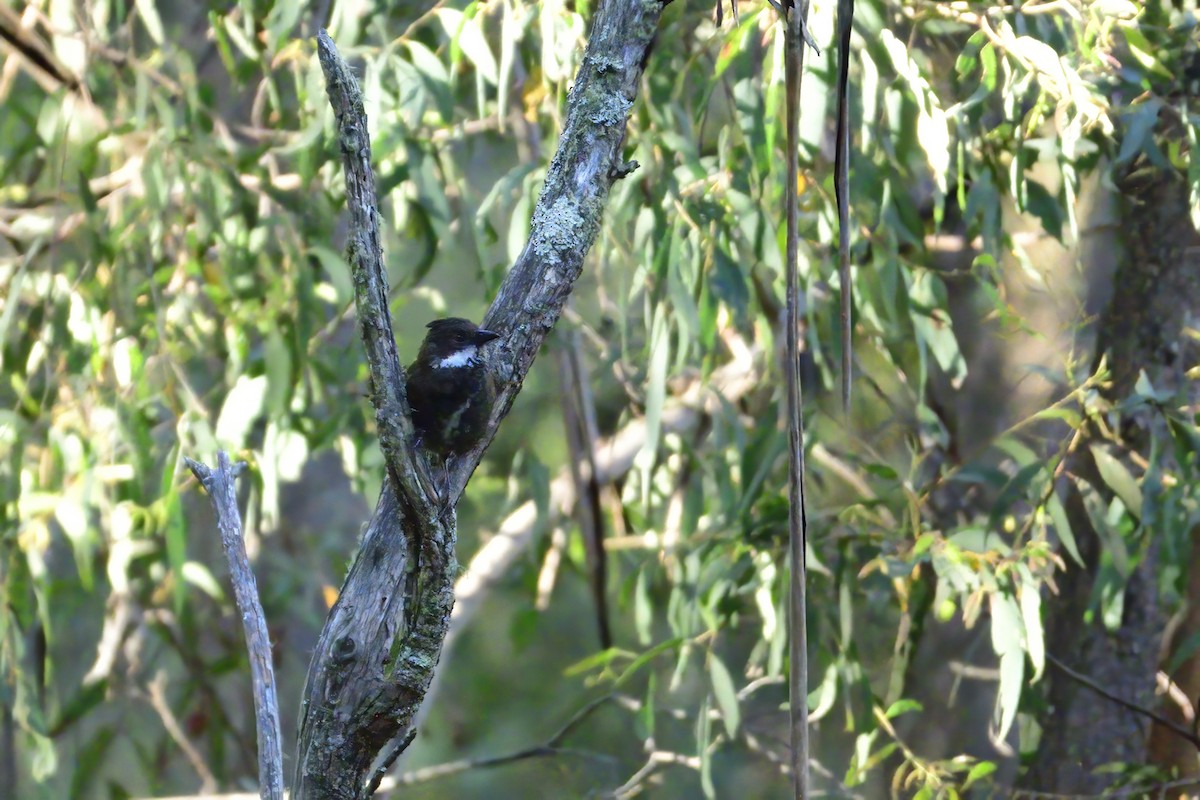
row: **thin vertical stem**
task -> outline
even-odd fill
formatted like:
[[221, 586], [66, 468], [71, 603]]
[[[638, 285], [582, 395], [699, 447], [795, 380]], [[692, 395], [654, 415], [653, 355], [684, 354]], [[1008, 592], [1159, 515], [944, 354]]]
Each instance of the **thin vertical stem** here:
[[787, 217], [786, 266], [787, 271], [786, 326], [787, 358], [784, 372], [787, 385], [789, 448], [789, 552], [791, 565], [789, 593], [790, 625], [790, 672], [789, 679], [791, 748], [794, 797], [800, 800], [809, 796], [809, 749], [807, 692], [806, 569], [805, 558], [807, 522], [805, 513], [802, 396], [799, 363], [799, 294], [798, 259], [799, 255], [798, 164], [800, 99], [808, 0], [800, 0], [788, 13], [785, 37], [787, 164], [786, 209]]

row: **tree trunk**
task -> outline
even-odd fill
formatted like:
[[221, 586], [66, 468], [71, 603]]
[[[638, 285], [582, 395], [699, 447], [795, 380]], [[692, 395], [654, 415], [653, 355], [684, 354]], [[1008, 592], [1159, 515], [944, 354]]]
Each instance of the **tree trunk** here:
[[[1179, 174], [1168, 169], [1144, 168], [1121, 177], [1118, 188], [1126, 204], [1126, 251], [1114, 278], [1114, 295], [1100, 322], [1096, 361], [1105, 356], [1113, 379], [1109, 394], [1115, 402], [1130, 395], [1143, 370], [1157, 391], [1176, 391], [1185, 386], [1183, 372], [1197, 361], [1195, 343], [1185, 339], [1185, 322], [1200, 316], [1200, 236], [1190, 223], [1188, 186]], [[1158, 597], [1159, 541], [1149, 540], [1125, 586], [1124, 611], [1118, 627], [1110, 632], [1097, 618], [1087, 625], [1084, 616], [1091, 603], [1102, 549], [1074, 483], [1067, 486], [1067, 510], [1087, 569], [1070, 562], [1059, 583], [1059, 593], [1046, 598], [1048, 652], [1113, 693], [1148, 709], [1156, 706], [1155, 679], [1164, 620]], [[1070, 794], [1103, 792], [1114, 776], [1094, 771], [1113, 762], [1144, 763], [1149, 720], [1112, 702], [1058, 670], [1049, 671], [1048, 707], [1041, 719], [1042, 738], [1024, 783], [1032, 789]], [[1152, 426], [1161, 425], [1161, 418], [1146, 408], [1122, 416], [1118, 430], [1128, 448], [1149, 458]], [[1103, 487], [1085, 446], [1069, 468], [1097, 487]]]

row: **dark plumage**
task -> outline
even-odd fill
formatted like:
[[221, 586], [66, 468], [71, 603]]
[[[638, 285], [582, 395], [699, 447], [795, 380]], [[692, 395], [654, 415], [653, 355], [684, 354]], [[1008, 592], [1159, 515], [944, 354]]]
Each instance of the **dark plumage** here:
[[443, 459], [465, 453], [477, 443], [483, 434], [492, 409], [495, 393], [493, 380], [482, 359], [482, 347], [500, 336], [482, 329], [464, 318], [447, 318], [432, 321], [416, 359], [408, 368], [408, 395], [414, 425], [422, 447]]

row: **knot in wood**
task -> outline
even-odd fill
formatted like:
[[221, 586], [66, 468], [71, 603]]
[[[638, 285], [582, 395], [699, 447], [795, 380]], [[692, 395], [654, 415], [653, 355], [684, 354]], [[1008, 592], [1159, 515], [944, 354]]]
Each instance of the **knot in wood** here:
[[335, 664], [343, 665], [353, 660], [358, 646], [350, 635], [344, 635], [335, 642], [333, 650], [333, 659]]

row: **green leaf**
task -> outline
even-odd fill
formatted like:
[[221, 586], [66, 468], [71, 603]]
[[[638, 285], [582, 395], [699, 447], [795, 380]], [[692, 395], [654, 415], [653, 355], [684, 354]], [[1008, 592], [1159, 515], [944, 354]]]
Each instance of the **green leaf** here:
[[946, 307], [946, 291], [941, 279], [928, 270], [919, 270], [913, 277], [909, 289], [912, 324], [922, 343], [928, 348], [955, 388], [960, 387], [967, 376], [967, 366], [958, 345]]
[[1143, 68], [1160, 78], [1169, 81], [1174, 80], [1174, 76], [1154, 54], [1161, 52], [1161, 48], [1150, 42], [1144, 30], [1137, 26], [1132, 25], [1121, 27], [1131, 55]]
[[74, 769], [71, 776], [69, 796], [73, 798], [90, 796], [88, 790], [94, 787], [101, 767], [106, 763], [105, 756], [110, 745], [121, 738], [111, 727], [106, 726], [94, 731], [76, 753], [74, 759]]
[[910, 699], [900, 699], [891, 704], [884, 714], [889, 720], [906, 713], [923, 711], [923, 706], [920, 702]]
[[88, 520], [87, 510], [81, 505], [82, 499], [71, 496], [65, 496], [55, 505], [55, 517], [65, 535], [72, 544], [77, 569], [82, 587], [88, 592], [92, 591], [94, 583], [93, 559], [97, 542], [96, 537]]
[[1019, 596], [1019, 602], [1025, 637], [1025, 647], [1034, 671], [1031, 682], [1039, 680], [1043, 672], [1045, 664], [1045, 645], [1041, 614], [1041, 598], [1038, 584], [1023, 564], [1020, 573], [1022, 578]]
[[264, 356], [267, 385], [265, 396], [265, 409], [272, 419], [282, 420], [288, 412], [292, 391], [292, 369], [291, 354], [277, 325], [272, 325], [265, 334], [264, 349]]
[[729, 255], [724, 247], [715, 247], [714, 252], [712, 272], [709, 279], [709, 285], [714, 296], [728, 307], [736, 323], [740, 327], [748, 323], [750, 296], [745, 275], [736, 261]]
[[639, 571], [634, 593], [634, 608], [635, 626], [638, 636], [639, 642], [647, 646], [652, 639], [653, 607], [650, 599], [648, 567], [644, 567]]
[[186, 561], [181, 568], [181, 573], [184, 581], [200, 590], [219, 603], [223, 603], [225, 597], [221, 587], [206, 565], [196, 561]]
[[139, 16], [149, 35], [156, 45], [163, 45], [165, 37], [162, 22], [157, 10], [155, 0], [135, 0], [135, 5]]
[[1024, 676], [1025, 657], [1019, 650], [1000, 655], [999, 669], [1000, 673], [999, 688], [996, 701], [994, 721], [996, 725], [994, 739], [1003, 740], [1007, 735], [1016, 717], [1019, 705]]
[[636, 658], [636, 654], [616, 648], [610, 648], [589, 656], [568, 666], [564, 669], [563, 674], [568, 677], [573, 677], [587, 673], [602, 667], [607, 667], [619, 658]]
[[988, 761], [983, 761], [973, 765], [966, 778], [963, 785], [964, 790], [968, 788], [974, 783], [990, 775], [996, 771], [997, 766], [994, 762]]
[[103, 703], [109, 687], [106, 679], [83, 685], [66, 704], [55, 721], [51, 730], [52, 735], [58, 735], [68, 730], [69, 728]]
[[1049, 514], [1056, 533], [1063, 547], [1080, 568], [1086, 566], [1079, 552], [1076, 540], [1063, 505], [1057, 494], [1051, 494], [1046, 503], [1046, 509]]
[[644, 741], [651, 739], [655, 736], [655, 708], [656, 674], [651, 672], [648, 676], [643, 702], [634, 719], [636, 735]]
[[1023, 654], [1024, 629], [1018, 604], [1013, 596], [997, 591], [989, 593], [990, 608], [992, 617], [991, 636], [994, 651], [999, 655], [1013, 652]]
[[183, 577], [186, 560], [186, 526], [183, 515], [178, 489], [173, 484], [171, 491], [160, 502], [164, 504], [165, 526], [163, 532], [169, 564], [173, 577], [172, 586], [174, 607], [177, 614], [182, 611], [186, 601], [187, 587]]
[[919, 537], [913, 547], [911, 554], [911, 558], [915, 560], [919, 558], [934, 544], [936, 537], [931, 533], [925, 533]]
[[1098, 470], [1103, 481], [1121, 500], [1132, 515], [1140, 520], [1142, 513], [1142, 492], [1136, 480], [1124, 465], [1111, 454], [1103, 445], [1095, 443], [1090, 448]]
[[433, 97], [435, 106], [444, 124], [450, 123], [454, 117], [454, 99], [451, 89], [451, 81], [445, 65], [432, 50], [419, 41], [410, 40], [405, 43], [409, 51], [411, 63], [419, 75], [428, 94]]
[[452, 42], [452, 63], [457, 60], [457, 54], [461, 53], [471, 62], [481, 76], [494, 87], [498, 81], [498, 67], [496, 61], [484, 36], [477, 17], [473, 16], [473, 10], [479, 6], [473, 2], [468, 8], [468, 14], [454, 9], [440, 8], [435, 13]]
[[915, 101], [918, 109], [916, 125], [916, 145], [925, 154], [932, 179], [940, 196], [944, 197], [947, 191], [947, 181], [951, 160], [951, 141], [948, 121], [937, 96], [926, 79], [920, 67], [910, 54], [906, 44], [885, 27], [880, 34], [880, 40], [887, 52], [897, 73], [907, 84], [910, 95]]
[[1200, 157], [1197, 157], [1200, 152], [1200, 121], [1193, 115], [1187, 129], [1189, 153], [1188, 164], [1189, 201], [1191, 222], [1195, 229], [1200, 230]]
[[663, 653], [681, 647], [685, 640], [680, 637], [675, 637], [656, 645], [637, 657], [620, 675], [613, 684], [613, 690], [619, 688], [629, 681], [639, 670]]
[[1152, 97], [1136, 104], [1123, 115], [1124, 125], [1119, 148], [1115, 164], [1123, 164], [1129, 162], [1142, 153], [1147, 151], [1148, 147], [1153, 147], [1153, 136], [1163, 104], [1161, 99]]
[[716, 654], [710, 652], [709, 659], [709, 672], [714, 696], [722, 717], [728, 736], [732, 739], [736, 737], [737, 730], [740, 724], [740, 708], [733, 680], [727, 668]]
[[837, 696], [838, 679], [839, 673], [837, 664], [832, 662], [825, 668], [825, 673], [819, 686], [809, 693], [807, 700], [810, 709], [809, 718], [810, 723], [815, 722], [825, 717], [832, 708]]
[[636, 460], [643, 472], [643, 504], [648, 503], [650, 487], [650, 471], [659, 445], [662, 413], [665, 404], [667, 375], [670, 356], [670, 334], [666, 310], [661, 304], [655, 311], [651, 329], [649, 349], [649, 362], [646, 378], [645, 440]]

